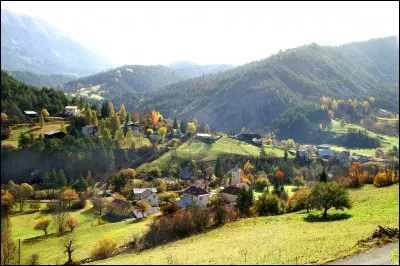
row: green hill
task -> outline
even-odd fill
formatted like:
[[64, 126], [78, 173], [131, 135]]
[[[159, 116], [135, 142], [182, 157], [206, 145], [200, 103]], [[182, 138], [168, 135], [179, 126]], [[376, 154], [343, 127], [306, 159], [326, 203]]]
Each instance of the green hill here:
[[76, 76], [57, 74], [49, 75], [45, 75], [37, 74], [32, 72], [24, 71], [7, 71], [9, 75], [26, 84], [31, 86], [42, 87], [54, 87], [61, 88], [61, 85], [68, 82], [73, 80], [76, 79]]
[[131, 104], [142, 110], [158, 109], [166, 117], [173, 118], [196, 117], [199, 121], [203, 121], [218, 130], [234, 129], [238, 132], [243, 126], [252, 130], [262, 129], [271, 125], [274, 119], [288, 108], [304, 102], [310, 102], [319, 107], [319, 99], [322, 95], [340, 98], [356, 97], [362, 99], [374, 96], [379, 107], [398, 112], [398, 76], [396, 69], [398, 54], [397, 37], [390, 37], [353, 44], [336, 47], [311, 44], [280, 52], [266, 59], [250, 63], [221, 73], [208, 75], [179, 82], [153, 92], [148, 93], [138, 99], [132, 99]]
[[[360, 189], [350, 190], [350, 197], [353, 205], [352, 209], [344, 211], [331, 211], [331, 214], [337, 214], [341, 219], [326, 222], [318, 221], [317, 218], [307, 220], [308, 214], [302, 211], [294, 213], [277, 216], [250, 218], [227, 224], [204, 233], [173, 242], [165, 245], [137, 253], [125, 254], [101, 261], [96, 261], [92, 264], [114, 265], [133, 264], [244, 264], [296, 264], [323, 263], [355, 252], [359, 249], [354, 247], [358, 241], [370, 236], [379, 225], [386, 227], [398, 227], [399, 220], [398, 197], [398, 184], [378, 189], [369, 184]], [[311, 215], [321, 215], [321, 212], [313, 211]]]
[[[226, 137], [222, 137], [213, 143], [206, 143], [196, 140], [188, 141], [177, 148], [163, 155], [155, 161], [141, 165], [139, 168], [144, 170], [158, 166], [161, 171], [166, 170], [170, 167], [171, 162], [174, 160], [182, 161], [191, 159], [209, 161], [216, 160], [219, 155], [228, 154], [248, 156], [259, 156], [261, 149], [260, 147], [238, 140]], [[272, 147], [264, 147], [266, 152], [274, 153], [279, 157], [283, 157], [285, 151]]]
[[121, 67], [102, 72], [86, 77], [81, 78], [64, 84], [64, 91], [78, 97], [79, 95], [95, 99], [111, 99], [116, 106], [118, 106], [123, 103], [129, 108], [129, 98], [133, 98], [133, 100], [139, 100], [135, 96], [135, 94], [148, 92], [177, 82], [185, 78], [172, 69], [161, 65], [157, 66], [126, 65]]

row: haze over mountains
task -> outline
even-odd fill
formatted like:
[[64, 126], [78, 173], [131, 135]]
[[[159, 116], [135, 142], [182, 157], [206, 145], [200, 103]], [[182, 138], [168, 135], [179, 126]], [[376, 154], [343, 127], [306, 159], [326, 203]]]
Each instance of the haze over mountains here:
[[100, 54], [87, 49], [47, 23], [29, 16], [17, 14], [7, 10], [1, 9], [1, 68], [9, 70], [30, 71], [41, 74], [59, 74], [86, 75], [97, 72], [111, 66], [109, 62]]

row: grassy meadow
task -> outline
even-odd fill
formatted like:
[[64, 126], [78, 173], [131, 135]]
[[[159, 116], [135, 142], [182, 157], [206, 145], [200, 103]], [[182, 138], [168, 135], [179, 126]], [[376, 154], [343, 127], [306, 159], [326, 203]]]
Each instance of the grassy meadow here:
[[[144, 164], [138, 168], [142, 169], [151, 168], [157, 166], [162, 170], [167, 169], [170, 161], [173, 155], [180, 159], [188, 160], [190, 157], [191, 159], [208, 161], [216, 160], [219, 155], [226, 154], [230, 154], [248, 156], [259, 156], [261, 149], [260, 147], [238, 140], [230, 138], [224, 136], [213, 143], [207, 143], [195, 140], [189, 141], [186, 142], [171, 152], [166, 153], [156, 160], [150, 163]], [[283, 157], [284, 151], [280, 149], [269, 146], [262, 146], [268, 154], [270, 152], [275, 154], [279, 157]]]
[[[12, 234], [14, 240], [21, 239], [21, 263], [26, 264], [31, 255], [35, 253], [39, 255], [39, 264], [64, 264], [67, 260], [67, 255], [63, 252], [62, 241], [62, 237], [57, 236], [52, 215], [48, 213], [36, 212], [27, 212], [11, 216]], [[70, 212], [80, 220], [80, 225], [74, 229], [73, 233], [76, 237], [76, 251], [72, 254], [73, 260], [81, 260], [89, 257], [89, 253], [92, 246], [96, 244], [101, 238], [111, 238], [117, 241], [121, 245], [126, 244], [132, 237], [136, 233], [141, 235], [146, 228], [147, 223], [153, 218], [151, 216], [139, 221], [127, 221], [111, 222], [101, 225], [97, 225], [98, 215], [92, 208], [90, 201], [84, 209]], [[33, 229], [37, 219], [46, 217], [51, 220], [50, 229], [46, 237], [42, 231], [37, 231]]]
[[[37, 137], [41, 134], [44, 136], [45, 133], [49, 131], [56, 130], [60, 130], [61, 122], [46, 122], [43, 128], [41, 128], [39, 123], [36, 123], [36, 125], [22, 124], [20, 124], [12, 126], [12, 129], [11, 136], [5, 140], [2, 141], [1, 144], [10, 144], [16, 147], [18, 147], [18, 140], [21, 132], [22, 133], [28, 134], [33, 133], [35, 137]], [[64, 122], [64, 123], [66, 129], [69, 125], [68, 121]]]
[[398, 227], [399, 221], [399, 184], [377, 189], [371, 185], [367, 185], [359, 189], [350, 190], [350, 196], [353, 206], [351, 210], [339, 211], [331, 210], [327, 212], [337, 218], [330, 221], [321, 221], [321, 211], [312, 211], [309, 215], [303, 211], [276, 216], [249, 218], [226, 224], [220, 227], [207, 232], [137, 253], [125, 254], [100, 261], [93, 262], [93, 264], [111, 265], [124, 264], [296, 264], [305, 264], [312, 263], [321, 264], [356, 252], [359, 248], [354, 248], [358, 241], [371, 235], [379, 225], [386, 227]]

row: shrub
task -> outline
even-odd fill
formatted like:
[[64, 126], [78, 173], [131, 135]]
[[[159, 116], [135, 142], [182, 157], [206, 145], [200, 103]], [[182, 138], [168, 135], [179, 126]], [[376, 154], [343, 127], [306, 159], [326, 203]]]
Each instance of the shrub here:
[[379, 187], [388, 186], [395, 183], [398, 183], [398, 172], [386, 170], [386, 171], [379, 172], [375, 177], [374, 180], [374, 186]]
[[157, 189], [158, 192], [165, 192], [167, 190], [167, 186], [165, 181], [164, 180], [160, 178], [156, 178], [154, 182], [153, 183], [153, 184]]
[[47, 235], [47, 231], [50, 223], [50, 220], [45, 218], [41, 218], [41, 220], [40, 218], [36, 224], [35, 223], [34, 230], [40, 230], [44, 231], [44, 234]]
[[267, 179], [269, 178], [261, 177], [256, 180], [254, 184], [256, 189], [259, 190], [264, 190], [264, 189], [269, 187], [270, 185], [271, 187], [271, 184], [269, 180]]
[[259, 198], [255, 201], [254, 208], [258, 215], [274, 215], [281, 214], [285, 212], [285, 205], [283, 201], [276, 195], [268, 193], [269, 192], [264, 192], [263, 194], [259, 196]]
[[169, 203], [174, 202], [179, 198], [179, 195], [176, 193], [171, 191], [166, 191], [168, 192], [164, 192], [159, 195], [160, 202], [161, 201]]
[[169, 203], [160, 207], [161, 212], [165, 215], [171, 214], [176, 212], [176, 211], [180, 210], [180, 207], [175, 203]]
[[286, 208], [287, 212], [294, 212], [305, 209], [309, 209], [309, 196], [312, 190], [308, 187], [302, 187], [293, 194], [289, 199], [286, 204]]
[[188, 211], [182, 211], [174, 214], [171, 221], [173, 233], [179, 237], [183, 237], [188, 236], [196, 230], [194, 230], [195, 226], [193, 220], [192, 214]]
[[58, 203], [53, 201], [51, 201], [47, 203], [46, 206], [46, 211], [50, 212], [54, 212], [57, 208], [58, 207]]
[[102, 239], [92, 248], [91, 253], [91, 257], [94, 259], [105, 259], [113, 255], [115, 251], [119, 249], [119, 245], [118, 244], [115, 240], [106, 238], [107, 239]]
[[192, 207], [191, 206], [188, 210], [190, 213], [193, 221], [194, 227], [194, 231], [196, 232], [200, 232], [204, 230], [208, 227], [210, 220], [210, 212], [207, 208], [203, 208], [196, 206]]
[[79, 226], [80, 223], [77, 217], [71, 214], [66, 220], [66, 228], [67, 226], [70, 230], [72, 232], [75, 227]]
[[28, 265], [40, 265], [39, 262], [39, 255], [35, 253], [34, 254], [33, 253], [28, 261]]

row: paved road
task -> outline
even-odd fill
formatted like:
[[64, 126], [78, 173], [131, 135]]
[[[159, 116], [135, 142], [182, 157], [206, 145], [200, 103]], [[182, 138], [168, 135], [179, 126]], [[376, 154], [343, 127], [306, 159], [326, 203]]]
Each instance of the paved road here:
[[392, 249], [399, 248], [399, 242], [393, 243], [380, 247], [374, 248], [365, 252], [352, 256], [332, 262], [325, 264], [328, 265], [393, 265], [391, 261], [391, 257]]

